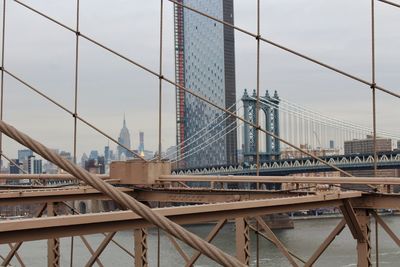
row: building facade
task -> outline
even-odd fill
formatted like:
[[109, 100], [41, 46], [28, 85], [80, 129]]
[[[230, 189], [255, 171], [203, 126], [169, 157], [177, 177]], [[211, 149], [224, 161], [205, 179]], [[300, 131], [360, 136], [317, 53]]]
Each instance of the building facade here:
[[[374, 152], [373, 137], [368, 135], [365, 139], [345, 141], [344, 146], [345, 154], [364, 154], [368, 153], [371, 154]], [[378, 137], [376, 141], [376, 152], [385, 152], [393, 150], [392, 144], [392, 140], [387, 138], [380, 138]], [[400, 173], [398, 169], [378, 169], [376, 175], [379, 177], [396, 177], [400, 176]], [[349, 171], [352, 175], [360, 177], [374, 177], [374, 170], [355, 170], [353, 171]], [[400, 188], [396, 187], [397, 192]]]
[[[176, 5], [175, 6], [174, 14], [175, 24], [175, 39], [176, 81], [180, 86], [187, 88], [208, 99], [219, 106], [235, 111], [236, 107], [234, 32], [231, 28]], [[176, 92], [177, 152], [180, 167], [193, 167], [226, 164], [235, 164], [237, 160], [237, 142], [236, 119], [228, 118], [222, 123], [209, 124], [218, 118], [224, 119], [226, 115], [219, 110], [192, 95], [177, 87]], [[233, 0], [206, 0], [202, 1], [188, 0], [180, 0], [179, 2], [232, 24], [234, 23]], [[209, 125], [213, 130], [200, 133], [200, 130]]]
[[29, 156], [28, 161], [28, 173], [31, 174], [41, 174], [43, 172], [42, 167], [43, 166], [42, 161], [41, 159], [36, 159], [36, 157], [34, 156]]
[[[344, 153], [347, 154], [351, 154], [358, 153], [362, 154], [369, 153], [373, 153], [374, 151], [374, 140], [372, 136], [367, 136], [367, 138], [365, 139], [346, 141], [344, 143]], [[387, 138], [377, 138], [376, 141], [376, 151], [379, 152], [383, 152], [392, 151], [392, 140]]]

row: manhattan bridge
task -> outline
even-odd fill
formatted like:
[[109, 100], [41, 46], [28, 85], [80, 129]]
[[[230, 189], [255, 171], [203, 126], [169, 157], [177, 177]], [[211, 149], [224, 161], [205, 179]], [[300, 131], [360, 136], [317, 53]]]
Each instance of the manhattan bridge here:
[[[297, 105], [279, 97], [276, 91], [271, 97], [267, 90], [264, 96], [260, 96], [260, 115], [264, 115], [262, 123], [265, 129], [272, 133], [277, 137], [281, 137], [293, 144], [315, 153], [319, 151], [324, 161], [346, 170], [374, 170], [374, 155], [372, 150], [368, 153], [344, 153], [343, 144], [347, 141], [364, 139], [373, 133], [372, 129], [364, 126], [336, 119]], [[256, 164], [257, 150], [257, 129], [237, 120], [221, 127], [231, 116], [225, 116], [221, 114], [194, 135], [177, 146], [177, 151], [183, 151], [183, 153], [174, 153], [166, 155], [162, 158], [176, 164], [173, 174], [233, 174], [238, 175], [255, 174], [257, 170]], [[282, 175], [311, 172], [321, 172], [338, 171], [327, 165], [323, 164], [309, 155], [292, 153], [291, 147], [284, 144], [284, 150], [288, 148], [288, 155], [281, 157], [281, 145], [279, 139], [264, 133], [259, 137], [264, 137], [264, 147], [260, 146], [259, 159], [261, 163], [260, 170], [264, 175]], [[190, 168], [180, 167], [186, 158], [208, 148], [235, 129], [243, 146], [243, 162], [239, 164], [229, 165], [198, 166]], [[236, 109], [236, 114], [243, 114], [242, 117], [255, 124], [257, 99], [255, 90], [250, 94], [245, 90], [242, 99], [235, 103]], [[397, 169], [400, 165], [400, 152], [392, 149], [378, 153], [378, 166], [382, 169]], [[400, 136], [393, 133], [382, 131], [377, 133], [380, 138], [385, 138], [396, 146]], [[335, 146], [335, 139], [339, 146]]]
[[[400, 5], [394, 1], [378, 0], [365, 0], [369, 7], [368, 15], [372, 23], [364, 26], [369, 29], [371, 44], [371, 77], [365, 79], [299, 52], [262, 34], [260, 30], [260, 0], [256, 7], [257, 30], [253, 32], [187, 5], [181, 0], [160, 0], [153, 17], [159, 17], [159, 55], [159, 67], [153, 68], [107, 45], [80, 28], [80, 9], [84, 1], [74, 1], [76, 14], [75, 22], [72, 26], [44, 11], [32, 2], [16, 0], [3, 0], [2, 10], [0, 142], [1, 158], [15, 164], [3, 148], [5, 136], [59, 167], [62, 172], [55, 174], [31, 174], [22, 169], [20, 174], [1, 174], [0, 206], [12, 211], [28, 205], [31, 212], [22, 216], [7, 214], [0, 222], [0, 266], [31, 266], [35, 263], [24, 246], [34, 243], [40, 251], [37, 266], [105, 266], [104, 262], [117, 261], [117, 255], [106, 253], [108, 247], [113, 246], [128, 259], [125, 265], [146, 266], [165, 266], [166, 257], [160, 257], [165, 249], [172, 249], [181, 259], [182, 266], [192, 266], [206, 258], [207, 265], [238, 266], [260, 266], [260, 257], [264, 252], [261, 243], [267, 242], [275, 247], [281, 256], [279, 264], [293, 266], [313, 266], [324, 258], [324, 254], [337, 237], [347, 228], [353, 246], [347, 252], [356, 255], [357, 266], [379, 266], [381, 246], [379, 241], [383, 230], [398, 250], [400, 246], [400, 238], [381, 215], [381, 210], [399, 210], [400, 196], [394, 188], [400, 184], [399, 177], [378, 177], [380, 169], [399, 169], [400, 157], [396, 151], [377, 151], [381, 137], [399, 141], [399, 135], [376, 129], [376, 91], [396, 100], [400, 98], [396, 90], [382, 86], [376, 79], [375, 66], [375, 5], [383, 5], [399, 11]], [[133, 150], [136, 159], [112, 162], [109, 174], [102, 175], [88, 171], [76, 164], [77, 138], [77, 123], [83, 124], [120, 146], [130, 150], [81, 114], [77, 98], [80, 91], [78, 80], [82, 42], [87, 42], [131, 66], [148, 74], [158, 82], [158, 118], [154, 126], [158, 131], [159, 154], [155, 159], [147, 160]], [[227, 108], [176, 82], [163, 71], [163, 41], [166, 17], [164, 8], [171, 4], [175, 13], [190, 12], [245, 35], [256, 44], [256, 91], [248, 90], [233, 107]], [[267, 45], [362, 85], [371, 96], [373, 122], [370, 128], [332, 118], [290, 102], [275, 93], [262, 92], [260, 85], [260, 44]], [[22, 9], [68, 33], [74, 44], [74, 107], [66, 107], [51, 97], [41, 88], [7, 64], [7, 39], [20, 33], [16, 30], [10, 31], [9, 11], [15, 8]], [[73, 135], [74, 160], [67, 160], [48, 147], [46, 138], [35, 140], [30, 129], [22, 130], [4, 117], [9, 107], [4, 105], [6, 85], [5, 78], [18, 83], [30, 93], [30, 97], [38, 97], [70, 116]], [[162, 157], [162, 91], [170, 86], [180, 93], [189, 94], [223, 113], [189, 140], [178, 144], [178, 153]], [[314, 210], [321, 208], [335, 208], [341, 214], [337, 225], [326, 233], [318, 246], [309, 248], [307, 255], [301, 255], [282, 240], [265, 218], [306, 210]], [[201, 166], [195, 169], [181, 168], [180, 162], [198, 151], [203, 150], [229, 131], [238, 131], [243, 163], [224, 166]], [[343, 146], [346, 141], [363, 138], [367, 135], [371, 135], [372, 153], [346, 154]], [[229, 252], [216, 245], [215, 239], [228, 224], [234, 225], [229, 244], [235, 248]], [[202, 236], [192, 233], [190, 225], [211, 224], [211, 231]], [[351, 172], [361, 170], [372, 170], [373, 175], [369, 177], [355, 177]], [[334, 140], [333, 151], [322, 155], [313, 152], [328, 147]], [[311, 173], [334, 171], [334, 176], [318, 176]], [[128, 245], [118, 234], [123, 231], [129, 235]], [[155, 231], [153, 242], [149, 242], [149, 230]], [[225, 121], [234, 119], [234, 124], [221, 127]], [[77, 256], [84, 250], [87, 258]], [[168, 245], [161, 241], [161, 236], [165, 236]], [[232, 183], [245, 186], [230, 187]], [[25, 114], [27, 122], [31, 114]], [[371, 234], [374, 226], [375, 239]], [[21, 180], [29, 182], [14, 183]]]

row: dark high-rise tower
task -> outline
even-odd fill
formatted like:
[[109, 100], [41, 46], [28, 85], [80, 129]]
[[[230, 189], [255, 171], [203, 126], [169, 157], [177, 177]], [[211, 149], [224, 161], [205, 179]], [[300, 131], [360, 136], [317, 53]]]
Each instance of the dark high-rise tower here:
[[[232, 28], [216, 22], [179, 6], [175, 5], [174, 15], [175, 23], [175, 39], [176, 81], [179, 85], [186, 87], [205, 97], [221, 107], [230, 108], [234, 112], [236, 108], [234, 33]], [[177, 87], [176, 95], [177, 145], [178, 157], [185, 159], [180, 162], [181, 166], [190, 167], [223, 164], [235, 164], [237, 160], [237, 144], [236, 119], [228, 118], [223, 123], [217, 124], [226, 117], [223, 112], [186, 93]], [[201, 1], [191, 0], [180, 0], [179, 2], [232, 24], [234, 23], [233, 0], [205, 0]], [[199, 134], [200, 130], [219, 117], [219, 121], [210, 125], [213, 131], [203, 134]]]

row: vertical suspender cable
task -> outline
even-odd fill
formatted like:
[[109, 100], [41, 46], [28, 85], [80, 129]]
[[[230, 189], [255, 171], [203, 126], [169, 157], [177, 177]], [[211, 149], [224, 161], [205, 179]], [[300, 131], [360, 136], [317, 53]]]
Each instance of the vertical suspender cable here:
[[[1, 63], [1, 75], [0, 96], [0, 120], [3, 120], [4, 100], [4, 66], [5, 36], [5, 32], [6, 12], [6, 0], [3, 0], [2, 25], [2, 41], [1, 56], [2, 54]], [[3, 135], [4, 134], [0, 133], [0, 164], [1, 166], [1, 162], [3, 150]]]
[[[374, 169], [374, 176], [377, 177], [377, 161], [376, 130], [376, 90], [375, 85], [376, 87], [375, 58], [375, 0], [371, 0], [371, 64], [372, 86], [371, 85], [372, 92], [372, 99], [373, 131], [373, 135]], [[379, 267], [379, 254], [378, 229], [376, 220], [375, 219], [376, 241], [375, 239], [376, 259], [376, 266]]]
[[[259, 143], [259, 130], [260, 126], [259, 124], [260, 120], [259, 116], [260, 106], [260, 37], [260, 0], [257, 0], [257, 35], [256, 39], [257, 43], [256, 62], [257, 60], [256, 73], [256, 95], [257, 99], [256, 104], [256, 127], [257, 125], [256, 134], [256, 164], [257, 168], [256, 171], [257, 177], [259, 174], [260, 164]], [[258, 188], [258, 182], [257, 184], [257, 190]]]
[[[74, 80], [75, 78], [74, 84], [75, 88], [74, 89], [74, 112], [73, 116], [74, 122], [73, 145], [73, 158], [75, 165], [77, 162], [77, 121], [78, 99], [78, 82], [79, 60], [79, 28], [80, 6], [80, 0], [76, 0], [76, 27], [75, 50], [75, 75]], [[71, 236], [70, 260], [70, 266], [72, 267], [73, 265], [74, 240], [74, 236]], [[74, 202], [73, 200], [72, 206], [74, 207]]]
[[[260, 52], [260, 0], [257, 0], [257, 39], [256, 37], [257, 45], [257, 59], [256, 80], [257, 78], [256, 85], [257, 94], [256, 109], [256, 123], [257, 127], [256, 134], [256, 164], [257, 168], [256, 171], [256, 175], [259, 176], [260, 166], [260, 146], [259, 148], [260, 135], [259, 137], [260, 131], [259, 132], [260, 124], [259, 125], [260, 120], [259, 115], [260, 107]], [[256, 246], [257, 244], [256, 251], [256, 266], [258, 267], [259, 265], [259, 236], [257, 232], [256, 237], [257, 241]], [[259, 183], [257, 183], [257, 189], [259, 189]], [[269, 124], [269, 121], [265, 122]], [[257, 224], [257, 230], [258, 228], [258, 222]], [[268, 116], [266, 119], [267, 120]]]
[[162, 69], [163, 49], [163, 0], [160, 0], [160, 33], [159, 39], [160, 37], [159, 44], [159, 115], [158, 126], [159, 130], [158, 135], [158, 159], [161, 160], [161, 154], [162, 146], [161, 142], [162, 126]]
[[[162, 73], [163, 51], [163, 0], [160, 0], [160, 14], [159, 45], [159, 115], [158, 126], [159, 130], [158, 135], [158, 160], [161, 160], [161, 154], [162, 146], [161, 142], [162, 128]], [[157, 266], [160, 267], [160, 229], [158, 226], [157, 231]], [[158, 203], [158, 207], [160, 205], [159, 201]]]
[[373, 140], [374, 160], [374, 175], [376, 178], [377, 174], [377, 160], [376, 133], [376, 85], [375, 64], [375, 0], [371, 0], [371, 61], [372, 67], [371, 65], [372, 83], [371, 87], [372, 91], [372, 96], [373, 128]]

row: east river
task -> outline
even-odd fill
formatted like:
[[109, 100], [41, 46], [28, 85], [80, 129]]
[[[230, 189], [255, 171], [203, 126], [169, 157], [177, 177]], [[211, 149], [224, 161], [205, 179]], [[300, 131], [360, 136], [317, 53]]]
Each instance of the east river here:
[[[274, 231], [280, 240], [290, 250], [300, 257], [306, 260], [323, 241], [338, 223], [340, 219], [308, 219], [308, 220], [295, 220], [295, 229]], [[315, 266], [356, 266], [356, 242], [352, 237], [347, 226], [342, 233], [338, 236], [317, 262]], [[27, 266], [46, 266], [47, 262], [46, 254], [47, 252], [46, 241], [25, 242], [20, 249], [19, 253]], [[380, 266], [400, 266], [400, 250], [384, 231], [379, 227], [379, 242], [380, 248], [379, 252]], [[259, 252], [260, 266], [290, 266], [288, 262], [276, 248], [260, 236], [259, 243]], [[133, 259], [126, 253], [111, 242], [102, 254], [100, 258], [104, 266], [120, 267], [125, 266], [133, 266]], [[161, 233], [161, 257], [160, 266], [184, 266], [184, 261], [166, 236]], [[234, 256], [235, 253], [235, 235], [234, 224], [226, 224], [212, 243]], [[90, 255], [79, 237], [74, 237], [74, 266], [84, 266]], [[149, 248], [148, 255], [150, 266], [157, 266], [157, 230], [149, 230], [148, 243]], [[61, 266], [70, 266], [70, 238], [61, 238]], [[114, 238], [120, 244], [133, 251], [133, 241], [132, 232], [118, 232]], [[186, 227], [191, 231], [202, 237], [206, 237], [213, 225], [198, 225]], [[396, 234], [400, 236], [400, 217], [384, 217], [384, 219]], [[256, 265], [256, 239], [254, 234], [251, 234], [251, 267]], [[103, 235], [92, 235], [87, 237], [93, 248], [96, 249], [104, 237]], [[219, 266], [203, 256], [197, 262], [195, 266]], [[373, 258], [375, 263], [375, 224], [371, 223], [372, 232], [371, 237], [373, 248]], [[0, 255], [5, 256], [9, 248], [3, 244], [0, 248]], [[180, 243], [189, 256], [193, 254], [193, 250]], [[19, 266], [15, 260], [12, 266]]]

